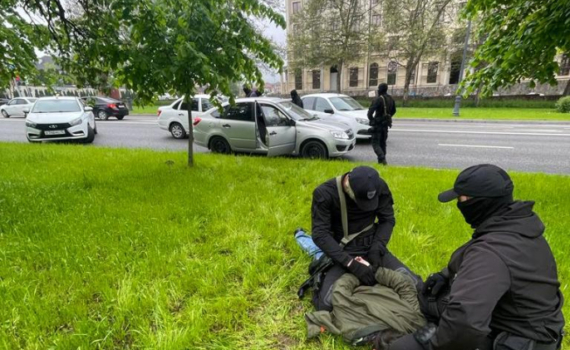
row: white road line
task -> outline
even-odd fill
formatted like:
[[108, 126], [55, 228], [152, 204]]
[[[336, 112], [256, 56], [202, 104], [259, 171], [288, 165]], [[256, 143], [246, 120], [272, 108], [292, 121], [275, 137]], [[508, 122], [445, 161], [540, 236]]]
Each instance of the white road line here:
[[503, 132], [481, 131], [467, 131], [445, 130], [434, 130], [412, 129], [390, 129], [390, 132], [400, 132], [423, 133], [432, 133], [465, 134], [502, 135], [508, 135], [531, 136], [570, 136], [570, 134], [564, 134], [534, 133], [512, 132]]
[[514, 149], [514, 147], [502, 146], [494, 146], [476, 145], [472, 145], [452, 144], [438, 144], [438, 146], [447, 147], [455, 147], [474, 148], [483, 148], [502, 149]]

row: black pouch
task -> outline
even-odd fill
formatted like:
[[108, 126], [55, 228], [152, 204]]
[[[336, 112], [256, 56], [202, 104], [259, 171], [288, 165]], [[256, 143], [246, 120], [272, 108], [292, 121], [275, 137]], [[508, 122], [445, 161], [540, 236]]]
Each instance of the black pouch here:
[[322, 256], [318, 259], [311, 262], [308, 269], [309, 275], [313, 275], [317, 272], [324, 272], [330, 268], [333, 264], [333, 262], [331, 258], [324, 254], [322, 254]]
[[506, 332], [501, 332], [496, 338], [493, 345], [493, 350], [534, 350], [536, 347], [536, 341], [531, 339], [522, 337]]

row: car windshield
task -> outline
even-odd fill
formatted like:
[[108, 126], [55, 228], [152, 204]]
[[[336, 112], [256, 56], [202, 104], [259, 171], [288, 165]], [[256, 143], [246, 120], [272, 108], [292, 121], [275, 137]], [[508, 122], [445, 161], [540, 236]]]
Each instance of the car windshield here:
[[35, 103], [32, 113], [47, 113], [70, 112], [80, 112], [81, 109], [78, 103], [74, 100], [62, 100], [54, 99], [52, 100], [40, 100]]
[[348, 97], [336, 97], [330, 98], [330, 101], [336, 109], [340, 111], [344, 111], [363, 110], [364, 108], [355, 100], [351, 97], [346, 96]]
[[30, 103], [34, 103], [37, 99], [33, 98], [29, 98], [28, 100]]
[[284, 108], [287, 112], [289, 116], [291, 116], [294, 120], [298, 121], [309, 120], [314, 120], [318, 119], [316, 116], [312, 115], [303, 109], [301, 108], [289, 101], [284, 101], [279, 103], [280, 106]]

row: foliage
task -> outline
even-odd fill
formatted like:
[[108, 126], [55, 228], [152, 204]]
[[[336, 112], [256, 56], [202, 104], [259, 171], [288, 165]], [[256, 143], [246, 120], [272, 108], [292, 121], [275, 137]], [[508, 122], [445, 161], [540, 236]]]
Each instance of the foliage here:
[[559, 70], [559, 66], [555, 59], [560, 52], [570, 52], [570, 28], [567, 23], [570, 15], [570, 2], [555, 0], [515, 0], [511, 1], [495, 0], [469, 0], [466, 9], [466, 15], [470, 18], [480, 20], [478, 32], [485, 40], [476, 51], [472, 66], [477, 67], [484, 67], [468, 75], [465, 84], [467, 94], [480, 89], [483, 94], [490, 95], [500, 87], [507, 87], [520, 82], [524, 79], [532, 79], [532, 85], [536, 82], [556, 84], [555, 76]]
[[556, 104], [556, 108], [558, 112], [563, 113], [570, 113], [570, 96], [566, 96], [559, 99]]
[[[296, 296], [297, 288], [306, 276], [309, 259], [296, 245], [291, 232], [298, 226], [309, 228], [311, 195], [317, 185], [358, 165], [350, 162], [301, 160], [288, 158], [268, 159], [264, 157], [197, 155], [200, 166], [190, 169], [185, 166], [185, 153], [127, 150], [46, 144], [40, 145], [0, 144], [0, 245], [2, 249], [0, 269], [0, 316], [4, 325], [0, 328], [0, 349], [289, 349], [293, 350], [352, 349], [341, 338], [323, 335], [320, 342], [307, 342], [303, 314], [312, 310], [309, 300], [299, 301]], [[395, 200], [397, 223], [390, 245], [392, 251], [424, 277], [444, 266], [454, 250], [470, 238], [471, 231], [454, 205], [437, 203], [437, 194], [452, 185], [459, 171], [390, 167], [378, 168], [389, 185]], [[570, 177], [513, 173], [516, 198], [536, 201], [535, 210], [546, 223], [546, 234], [558, 263], [559, 280], [567, 281], [570, 276], [570, 258], [567, 253], [570, 218]], [[568, 284], [562, 283], [563, 294], [568, 295]], [[570, 304], [565, 304], [564, 311], [569, 318]]]

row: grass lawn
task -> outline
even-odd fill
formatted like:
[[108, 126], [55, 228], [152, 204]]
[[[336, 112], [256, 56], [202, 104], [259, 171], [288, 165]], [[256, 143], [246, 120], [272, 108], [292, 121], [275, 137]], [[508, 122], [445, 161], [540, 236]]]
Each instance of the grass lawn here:
[[153, 115], [157, 115], [157, 111], [159, 106], [155, 105], [145, 106], [139, 106], [133, 105], [133, 110], [129, 112], [133, 115], [146, 115], [150, 114]]
[[[339, 337], [323, 336], [320, 341], [307, 342], [303, 314], [311, 309], [309, 300], [299, 301], [296, 297], [297, 288], [305, 277], [309, 260], [296, 245], [291, 232], [298, 226], [310, 227], [310, 207], [312, 190], [321, 182], [353, 168], [355, 164], [343, 161], [312, 161], [296, 159], [237, 156], [196, 155], [196, 168], [185, 167], [185, 153], [177, 153], [97, 148], [71, 145], [29, 145], [0, 143], [0, 330], [0, 349], [123, 349], [127, 348], [184, 349], [349, 349]], [[397, 224], [389, 247], [422, 276], [444, 267], [454, 249], [469, 239], [471, 233], [454, 204], [443, 205], [437, 202], [436, 195], [451, 186], [458, 171], [389, 167], [380, 169], [395, 197]], [[570, 275], [570, 258], [567, 253], [570, 222], [570, 177], [535, 174], [513, 173], [517, 198], [537, 200], [536, 210], [547, 225], [546, 235], [557, 259], [563, 290], [567, 294]], [[570, 305], [565, 303], [566, 319], [570, 318]]]
[[453, 116], [453, 107], [448, 108], [398, 108], [395, 118], [416, 118], [439, 119], [455, 119], [459, 120], [463, 119], [508, 120], [539, 120], [570, 121], [570, 114], [559, 113], [553, 109], [532, 109], [500, 108], [461, 108], [459, 118]]

